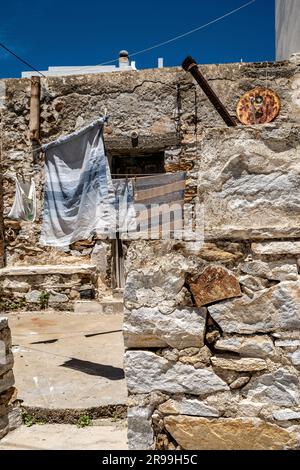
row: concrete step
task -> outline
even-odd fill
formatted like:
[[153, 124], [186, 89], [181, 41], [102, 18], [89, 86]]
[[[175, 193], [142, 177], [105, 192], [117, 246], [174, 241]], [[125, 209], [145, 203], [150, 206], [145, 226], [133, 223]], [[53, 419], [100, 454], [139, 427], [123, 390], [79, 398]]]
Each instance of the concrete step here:
[[128, 449], [127, 442], [127, 437], [126, 420], [115, 421], [109, 420], [102, 420], [85, 427], [77, 427], [76, 425], [62, 424], [46, 424], [34, 425], [30, 427], [22, 426], [11, 432], [4, 438], [0, 441], [0, 450], [98, 450], [124, 450]]

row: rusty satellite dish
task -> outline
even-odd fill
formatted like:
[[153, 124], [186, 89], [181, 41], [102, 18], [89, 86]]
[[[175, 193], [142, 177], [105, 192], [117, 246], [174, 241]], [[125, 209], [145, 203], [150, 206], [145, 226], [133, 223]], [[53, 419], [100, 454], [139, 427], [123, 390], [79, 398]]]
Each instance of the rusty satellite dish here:
[[249, 91], [240, 98], [237, 107], [237, 116], [241, 123], [245, 125], [251, 125], [268, 123], [274, 120], [278, 116], [281, 105], [280, 99], [276, 93], [272, 90], [267, 88], [261, 88], [257, 87]]

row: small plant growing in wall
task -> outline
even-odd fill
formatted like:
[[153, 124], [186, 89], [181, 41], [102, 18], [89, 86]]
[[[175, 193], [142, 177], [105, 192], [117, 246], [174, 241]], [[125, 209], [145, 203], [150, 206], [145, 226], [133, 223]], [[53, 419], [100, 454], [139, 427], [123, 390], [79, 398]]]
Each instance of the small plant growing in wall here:
[[12, 300], [8, 299], [3, 290], [3, 289], [0, 288], [0, 311], [8, 311], [13, 310], [13, 311], [21, 309], [25, 307], [26, 303], [24, 299], [25, 298], [16, 299]]
[[30, 427], [34, 425], [41, 425], [45, 424], [45, 421], [41, 419], [36, 419], [35, 417], [24, 412], [22, 415], [22, 421], [25, 426]]
[[35, 420], [33, 416], [27, 414], [23, 414], [22, 417], [23, 424], [28, 427], [30, 427], [34, 425], [35, 424]]
[[91, 425], [92, 420], [90, 416], [88, 415], [84, 415], [80, 416], [77, 423], [77, 427], [80, 428], [86, 427]]
[[24, 308], [26, 304], [24, 299], [17, 299], [13, 301], [7, 300], [9, 299], [5, 299], [0, 301], [0, 312], [1, 310], [6, 311], [15, 311]]
[[47, 308], [49, 300], [49, 298], [50, 294], [48, 292], [44, 291], [40, 293], [39, 300], [39, 301], [41, 309], [43, 309]]
[[121, 420], [121, 419], [118, 413], [116, 412], [112, 415], [111, 420], [113, 422], [117, 422]]

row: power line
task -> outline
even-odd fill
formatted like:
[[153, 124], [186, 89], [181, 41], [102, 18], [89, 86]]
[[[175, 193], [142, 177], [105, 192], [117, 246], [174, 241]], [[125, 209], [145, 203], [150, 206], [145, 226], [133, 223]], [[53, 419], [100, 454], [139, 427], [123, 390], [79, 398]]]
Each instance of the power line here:
[[[252, 0], [237, 8], [209, 22], [177, 36], [169, 39], [165, 41], [154, 45], [144, 49], [131, 53], [129, 57], [133, 57], [163, 46], [176, 41], [182, 38], [192, 34], [224, 19], [227, 17], [232, 15], [256, 2], [256, 0]], [[19, 56], [2, 43], [0, 43], [0, 47], [1, 47], [15, 57], [20, 61], [42, 76], [46, 78], [46, 76], [41, 72], [24, 59]], [[118, 58], [95, 65], [98, 66], [107, 65], [115, 62], [119, 60]], [[83, 70], [91, 66], [86, 66], [76, 70], [77, 71]]]
[[[136, 56], [160, 47], [192, 34], [207, 27], [224, 19], [229, 16], [230, 16], [247, 7], [256, 2], [256, 0], [252, 0], [244, 4], [237, 8], [209, 22], [177, 36], [163, 42], [154, 45], [149, 47], [129, 54], [130, 57]], [[98, 66], [107, 65], [115, 62], [119, 60], [118, 58], [95, 65]], [[76, 70], [76, 72], [90, 67], [92, 66], [86, 66]]]
[[[76, 337], [89, 337], [101, 335], [110, 334], [120, 332], [122, 332], [122, 330], [102, 331], [103, 332], [95, 331], [78, 331], [78, 330], [74, 332], [79, 334], [73, 334], [61, 336], [59, 336], [62, 332], [63, 331], [45, 332], [40, 332], [39, 335], [43, 337], [44, 336], [48, 335], [52, 336], [56, 335], [60, 337], [57, 338], [52, 338], [58, 340], [59, 340], [67, 338]], [[28, 338], [28, 334], [18, 334], [18, 333], [13, 335], [13, 337], [24, 337]], [[37, 342], [31, 342], [30, 344], [44, 343], [43, 342], [45, 341], [41, 341]], [[32, 339], [34, 339], [33, 335], [32, 334]]]
[[2, 43], [0, 43], [0, 47], [1, 47], [4, 49], [19, 60], [20, 61], [29, 67], [33, 70], [41, 75], [41, 76], [46, 78], [46, 76], [25, 60], [21, 58], [21, 57], [16, 54], [6, 46]]

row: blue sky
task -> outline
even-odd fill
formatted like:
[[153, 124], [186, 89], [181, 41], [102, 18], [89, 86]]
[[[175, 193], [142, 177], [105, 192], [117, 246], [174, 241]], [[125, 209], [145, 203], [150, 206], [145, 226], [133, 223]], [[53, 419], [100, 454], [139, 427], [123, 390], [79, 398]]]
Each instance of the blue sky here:
[[[164, 41], [198, 27], [244, 4], [249, 0], [152, 0], [145, 2], [134, 0], [103, 0], [72, 0], [35, 0], [19, 1], [12, 0], [5, 2], [1, 2], [0, 41], [40, 70], [49, 66], [70, 65], [96, 65], [116, 58], [120, 49], [126, 49], [131, 53]], [[156, 66], [158, 56], [164, 57], [165, 66], [179, 66], [186, 55], [192, 55], [200, 63], [219, 63], [243, 61], [256, 61], [275, 60], [275, 17], [274, 8], [275, 0], [256, 0], [254, 4], [221, 21], [167, 45], [135, 57], [137, 68], [151, 68]], [[21, 72], [29, 68], [0, 48], [0, 78], [19, 77]]]

